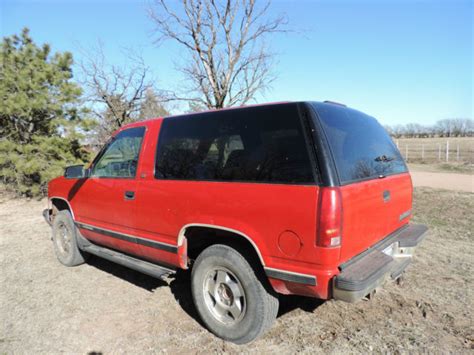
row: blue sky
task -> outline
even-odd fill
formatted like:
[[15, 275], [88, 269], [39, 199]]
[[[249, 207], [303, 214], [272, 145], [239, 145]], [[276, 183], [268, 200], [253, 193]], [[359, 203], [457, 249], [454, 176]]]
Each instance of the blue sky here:
[[[272, 15], [287, 13], [294, 33], [274, 36], [270, 39], [271, 48], [280, 54], [274, 71], [279, 75], [271, 90], [257, 97], [257, 102], [296, 100], [331, 100], [341, 102], [375, 116], [384, 124], [393, 124], [413, 122], [429, 124], [439, 119], [451, 117], [473, 117], [473, 1], [451, 0], [441, 1], [416, 0], [307, 1], [273, 0]], [[161, 89], [178, 89], [183, 80], [174, 69], [174, 61], [182, 55], [177, 47], [168, 42], [158, 48], [153, 45], [152, 25], [146, 14], [146, 2], [141, 0], [98, 0], [94, 1], [62, 0], [0, 0], [0, 28], [2, 36], [18, 33], [26, 25], [37, 43], [49, 42], [54, 50], [71, 51], [77, 61], [81, 59], [80, 47], [89, 47], [101, 39], [105, 44], [105, 52], [113, 62], [123, 63], [123, 47], [133, 47], [142, 52], [146, 62], [151, 68]]]

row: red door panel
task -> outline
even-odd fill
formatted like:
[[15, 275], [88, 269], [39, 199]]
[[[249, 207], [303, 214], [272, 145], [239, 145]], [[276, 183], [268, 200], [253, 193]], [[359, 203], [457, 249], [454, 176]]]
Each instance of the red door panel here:
[[86, 179], [86, 181], [77, 192], [71, 202], [76, 213], [76, 221], [97, 228], [103, 229], [105, 233], [94, 233], [86, 229], [81, 229], [81, 233], [87, 238], [99, 244], [130, 253], [137, 254], [138, 249], [136, 243], [129, 241], [112, 237], [107, 235], [105, 231], [110, 231], [129, 234], [134, 234], [134, 216], [136, 201], [124, 199], [125, 191], [136, 191], [137, 182], [133, 179], [125, 179], [95, 178]]

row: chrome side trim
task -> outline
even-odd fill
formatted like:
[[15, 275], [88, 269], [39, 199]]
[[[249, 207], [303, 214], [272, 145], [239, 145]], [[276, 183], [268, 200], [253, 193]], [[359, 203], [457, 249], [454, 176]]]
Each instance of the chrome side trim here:
[[239, 235], [243, 237], [249, 241], [252, 245], [257, 253], [260, 260], [263, 266], [265, 266], [265, 263], [261, 254], [260, 251], [257, 246], [251, 238], [245, 234], [237, 230], [217, 225], [206, 224], [198, 223], [190, 223], [192, 224], [187, 224], [181, 228], [181, 229], [178, 235], [178, 247], [181, 246], [184, 240], [185, 236], [186, 229], [190, 227], [204, 227], [216, 229], [234, 233]]
[[178, 246], [173, 245], [166, 243], [160, 242], [137, 236], [114, 231], [94, 226], [80, 222], [75, 222], [75, 225], [80, 228], [89, 230], [106, 236], [149, 247], [165, 251], [172, 253], [178, 253]]
[[291, 282], [309, 285], [312, 286], [317, 286], [317, 280], [315, 276], [311, 275], [293, 272], [284, 270], [265, 267], [264, 269], [267, 276], [273, 278]]
[[399, 220], [400, 221], [401, 221], [410, 216], [411, 214], [411, 210], [411, 209], [404, 212], [401, 215], [400, 213]]

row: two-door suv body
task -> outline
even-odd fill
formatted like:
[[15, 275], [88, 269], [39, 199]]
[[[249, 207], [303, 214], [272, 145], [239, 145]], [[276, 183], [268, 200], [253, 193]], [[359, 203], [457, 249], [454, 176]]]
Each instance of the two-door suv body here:
[[116, 132], [86, 170], [79, 166], [66, 168], [65, 176], [50, 181], [48, 191], [49, 207], [43, 214], [53, 228], [53, 241], [57, 257], [65, 266], [79, 265], [91, 253], [157, 277], [164, 277], [179, 269], [191, 269], [191, 289], [197, 311], [208, 328], [223, 339], [239, 343], [249, 342], [270, 327], [278, 312], [278, 294], [294, 294], [326, 299], [333, 298], [351, 302], [369, 295], [387, 279], [398, 279], [411, 260], [416, 246], [425, 235], [426, 227], [409, 223], [412, 215], [412, 183], [404, 161], [390, 137], [374, 118], [336, 103], [299, 102], [261, 105], [153, 119], [127, 125]]

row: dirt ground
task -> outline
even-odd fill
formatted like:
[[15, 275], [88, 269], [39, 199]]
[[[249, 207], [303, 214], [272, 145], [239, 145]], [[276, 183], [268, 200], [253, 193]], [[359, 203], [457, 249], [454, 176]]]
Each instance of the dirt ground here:
[[419, 172], [417, 171], [426, 172], [449, 173], [463, 174], [474, 175], [474, 164], [463, 162], [465, 163], [408, 163], [408, 165], [410, 172]]
[[426, 352], [443, 353], [472, 353], [474, 348], [473, 305], [473, 229], [474, 194], [417, 187], [414, 206], [415, 221], [430, 225], [430, 236], [422, 243], [401, 287], [391, 283], [385, 285], [372, 301], [350, 304], [332, 301], [324, 302], [299, 297], [283, 298], [278, 319], [271, 330], [262, 338], [248, 345], [238, 346], [219, 340], [201, 326], [192, 305], [187, 274], [179, 274], [168, 282], [162, 282], [103, 260], [92, 258], [88, 264], [73, 268], [67, 268], [59, 264], [53, 253], [49, 228], [40, 216], [46, 202], [30, 201], [0, 197], [0, 353], [131, 353], [194, 353], [225, 352], [292, 353], [296, 352], [319, 353], [364, 353], [368, 351], [398, 353]]
[[449, 173], [444, 173], [428, 171], [415, 171], [411, 170], [411, 173], [413, 184], [416, 187], [420, 186], [436, 188], [453, 190], [457, 191], [474, 192], [474, 175], [469, 174]]

